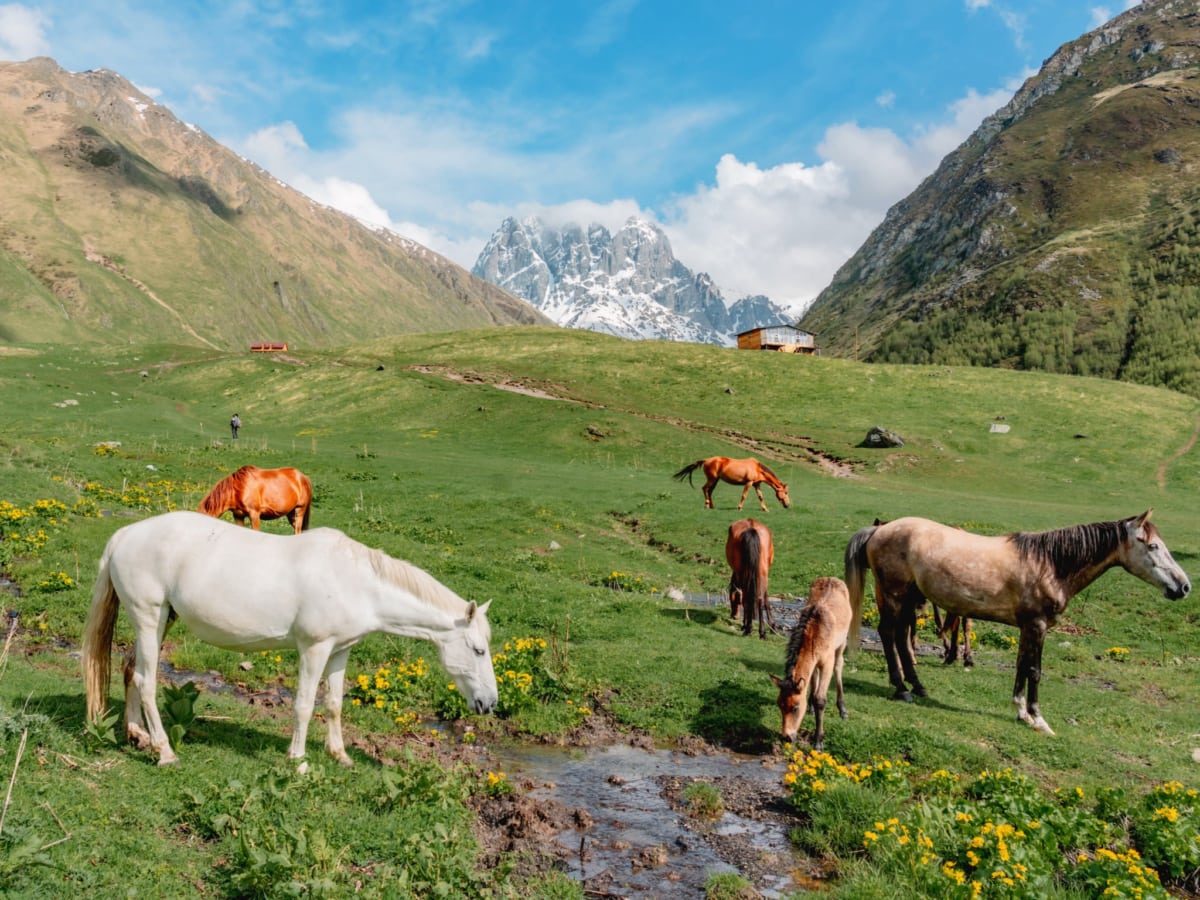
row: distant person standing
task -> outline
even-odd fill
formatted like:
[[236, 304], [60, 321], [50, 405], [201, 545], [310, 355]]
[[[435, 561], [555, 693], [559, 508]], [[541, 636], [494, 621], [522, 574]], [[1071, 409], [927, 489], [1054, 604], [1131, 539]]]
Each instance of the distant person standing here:
[[239, 414], [234, 413], [230, 421], [231, 433], [234, 440], [238, 439], [238, 433], [241, 424]]

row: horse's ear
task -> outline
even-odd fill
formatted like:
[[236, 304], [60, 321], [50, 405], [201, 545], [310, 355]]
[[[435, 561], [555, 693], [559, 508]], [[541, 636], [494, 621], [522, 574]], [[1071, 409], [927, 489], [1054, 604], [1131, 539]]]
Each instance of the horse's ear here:
[[472, 622], [476, 614], [486, 614], [488, 608], [492, 600], [490, 599], [479, 606], [475, 601], [470, 601], [466, 618], [468, 623]]
[[1133, 518], [1133, 529], [1135, 533], [1140, 530], [1151, 517], [1153, 511], [1152, 507], [1140, 515]]
[[782, 688], [785, 681], [772, 673], [768, 673], [768, 676], [777, 688]]

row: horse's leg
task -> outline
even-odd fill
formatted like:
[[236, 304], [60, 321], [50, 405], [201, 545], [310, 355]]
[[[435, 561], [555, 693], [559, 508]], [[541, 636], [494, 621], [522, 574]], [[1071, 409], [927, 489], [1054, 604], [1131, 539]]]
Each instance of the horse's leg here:
[[[297, 687], [294, 703], [295, 709], [295, 726], [288, 754], [289, 759], [302, 760], [305, 754], [307, 730], [313, 712], [318, 685], [328, 665], [331, 648], [330, 643], [326, 642], [299, 648], [299, 663]], [[307, 764], [302, 762], [298, 770], [302, 775], [307, 769]]]
[[765, 512], [769, 511], [767, 505], [766, 507], [765, 500], [761, 488], [761, 484], [756, 482], [752, 485], [760, 502], [761, 509]]
[[327, 682], [325, 704], [330, 716], [327, 728], [327, 739], [326, 744], [327, 752], [342, 765], [348, 767], [353, 766], [353, 760], [345, 753], [341, 724], [341, 716], [343, 700], [345, 667], [347, 663], [349, 647], [331, 655], [326, 667], [326, 678]]
[[895, 612], [885, 603], [880, 606], [880, 620], [878, 629], [888, 670], [889, 680], [895, 689], [894, 698], [909, 702], [913, 702], [913, 696], [901, 677], [901, 672], [896, 643], [897, 631]]
[[260, 513], [256, 510], [250, 510], [249, 514], [251, 526], [253, 530], [260, 530]]
[[745, 500], [751, 487], [750, 483], [746, 483], [744, 486], [740, 501], [739, 502], [737, 508], [740, 512], [742, 510]]
[[129, 649], [125, 655], [123, 666], [123, 677], [125, 688], [125, 724], [126, 738], [141, 750], [151, 749], [150, 735], [146, 728], [142, 713], [141, 696], [134, 679], [136, 655], [135, 646]]
[[848, 718], [848, 713], [845, 705], [844, 698], [843, 680], [842, 676], [844, 663], [844, 656], [846, 647], [844, 644], [835, 651], [834, 666], [834, 676], [836, 688], [836, 700], [839, 716], [844, 719]]
[[921, 683], [915, 669], [915, 658], [914, 647], [916, 639], [916, 606], [911, 603], [906, 603], [899, 620], [904, 640], [897, 640], [896, 645], [899, 661], [904, 678], [912, 687], [912, 693], [921, 697], [927, 696], [927, 692]]
[[705, 501], [705, 508], [713, 508], [712, 496], [713, 490], [719, 479], [712, 477], [705, 481], [706, 482], [702, 489]]
[[[140, 750], [150, 749], [152, 745], [150, 734], [147, 730], [142, 711], [142, 697], [135, 680], [136, 644], [125, 653], [123, 668], [123, 679], [125, 687], [125, 711], [126, 737]], [[175, 620], [174, 615], [169, 612], [158, 637], [158, 646], [161, 647], [166, 634]]]
[[135, 659], [131, 683], [133, 691], [140, 701], [141, 711], [148, 730], [148, 740], [152, 749], [157, 752], [159, 767], [176, 763], [178, 759], [171, 747], [156, 704], [156, 682], [158, 667], [158, 660], [162, 636], [165, 632], [170, 609], [164, 603], [160, 612], [159, 621], [139, 623], [136, 630], [135, 649]]
[[[823, 750], [824, 728], [824, 713], [827, 702], [827, 695], [829, 686], [834, 674], [834, 666], [829, 661], [821, 664], [813, 685], [813, 692], [812, 705], [815, 723], [814, 750]], [[841, 696], [840, 681], [839, 677], [838, 700], [839, 711], [844, 717], [844, 706]]]
[[1044, 619], [1039, 618], [1024, 624], [1021, 628], [1017, 667], [1017, 678], [1014, 690], [1014, 703], [1017, 707], [1017, 718], [1039, 731], [1048, 734], [1054, 733], [1041, 716], [1038, 703], [1038, 689], [1041, 678], [1041, 660], [1047, 624]]
[[974, 663], [970, 637], [970, 619], [966, 617], [962, 617], [963, 661], [964, 667], [973, 667]]
[[232, 513], [236, 523], [240, 526], [245, 526], [246, 522], [246, 515], [244, 512], [237, 510], [233, 510]]
[[949, 632], [948, 637], [944, 632], [942, 635], [943, 645], [945, 649], [944, 664], [949, 665], [953, 664], [958, 658], [958, 639], [960, 623], [965, 620], [956, 614], [948, 614], [945, 624], [945, 629]]

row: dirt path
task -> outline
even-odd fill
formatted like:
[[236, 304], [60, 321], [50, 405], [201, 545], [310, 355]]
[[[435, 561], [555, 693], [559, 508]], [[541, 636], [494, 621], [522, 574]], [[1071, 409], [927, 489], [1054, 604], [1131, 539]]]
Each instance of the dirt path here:
[[180, 313], [156, 295], [146, 284], [124, 272], [112, 259], [96, 252], [92, 247], [86, 246], [84, 250], [87, 260], [108, 270], [136, 288], [174, 317], [183, 331], [191, 337], [215, 350], [222, 349], [200, 335], [185, 321]]
[[[754, 436], [735, 430], [705, 426], [677, 417], [657, 416], [631, 409], [618, 409], [619, 412], [639, 418], [669, 424], [696, 432], [712, 435], [743, 448], [749, 453], [766, 455], [772, 458], [811, 464], [832, 477], [847, 478], [856, 476], [853, 466], [831, 454], [816, 448], [811, 440], [802, 436], [778, 433]], [[446, 366], [413, 365], [410, 370], [462, 383], [486, 384], [499, 389], [534, 397], [576, 403], [595, 409], [611, 409], [604, 405], [570, 396], [565, 387], [553, 384], [533, 384], [493, 378], [476, 373], [455, 371]]]
[[1200, 435], [1200, 418], [1197, 418], [1194, 429], [1189, 439], [1183, 446], [1170, 456], [1162, 461], [1156, 470], [1155, 479], [1159, 489], [1165, 489], [1167, 485], [1167, 472], [1171, 465], [1194, 448]]

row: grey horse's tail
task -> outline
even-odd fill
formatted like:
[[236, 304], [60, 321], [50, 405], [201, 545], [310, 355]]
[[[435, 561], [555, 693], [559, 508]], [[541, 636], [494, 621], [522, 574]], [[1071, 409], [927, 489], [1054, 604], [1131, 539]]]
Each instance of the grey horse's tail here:
[[860, 530], [850, 539], [845, 552], [845, 570], [844, 577], [850, 596], [852, 615], [850, 630], [847, 645], [847, 651], [851, 652], [859, 649], [862, 617], [862, 609], [865, 590], [865, 576], [869, 566], [867, 558], [867, 545], [879, 526], [871, 525]]

